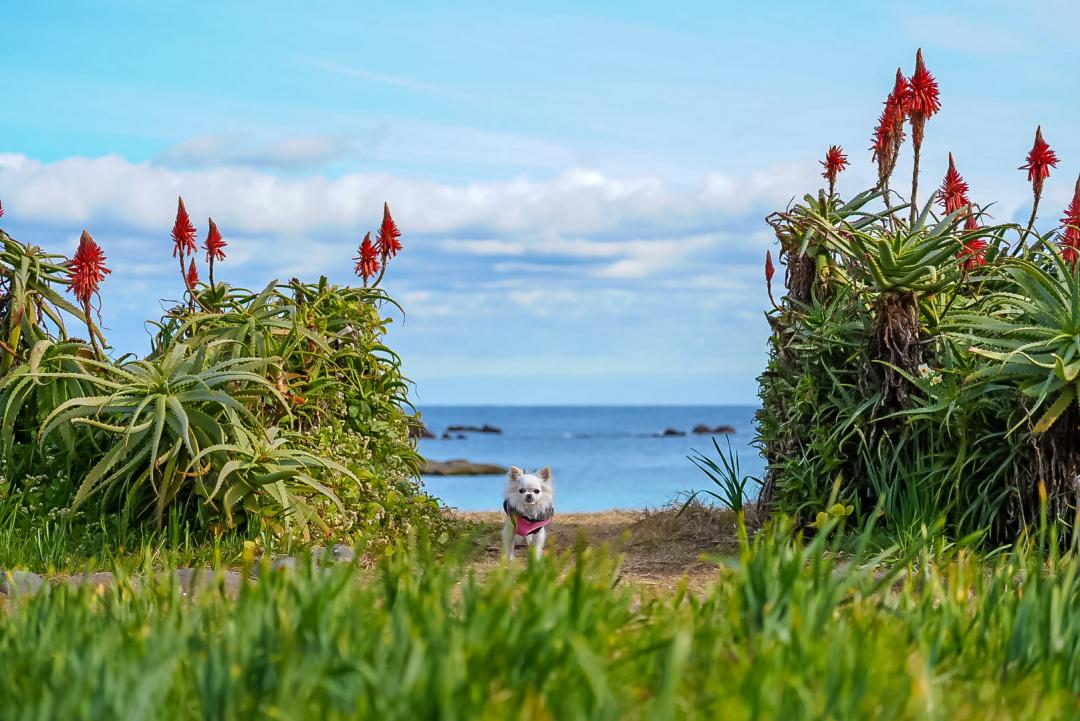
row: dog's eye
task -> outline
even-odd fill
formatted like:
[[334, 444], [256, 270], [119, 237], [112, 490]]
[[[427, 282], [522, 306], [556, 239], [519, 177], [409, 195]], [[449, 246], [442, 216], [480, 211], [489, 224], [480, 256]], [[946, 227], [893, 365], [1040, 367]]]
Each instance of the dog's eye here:
[[525, 493], [525, 489], [519, 489], [519, 494], [523, 494]]

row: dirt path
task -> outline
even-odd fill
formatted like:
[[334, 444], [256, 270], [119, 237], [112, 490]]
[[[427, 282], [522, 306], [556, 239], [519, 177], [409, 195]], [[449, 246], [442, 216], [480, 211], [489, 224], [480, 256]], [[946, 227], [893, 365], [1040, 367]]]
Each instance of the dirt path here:
[[[669, 592], [686, 576], [692, 589], [703, 589], [717, 574], [716, 563], [706, 559], [710, 556], [733, 554], [736, 547], [736, 530], [732, 513], [692, 505], [681, 514], [671, 510], [650, 512], [632, 511], [557, 514], [549, 529], [547, 550], [561, 552], [572, 549], [580, 536], [590, 546], [606, 546], [623, 556], [622, 582]], [[463, 518], [478, 525], [478, 569], [493, 568], [501, 562], [501, 531], [504, 515], [498, 512], [458, 514]], [[523, 563], [525, 549], [522, 544], [516, 563]]]

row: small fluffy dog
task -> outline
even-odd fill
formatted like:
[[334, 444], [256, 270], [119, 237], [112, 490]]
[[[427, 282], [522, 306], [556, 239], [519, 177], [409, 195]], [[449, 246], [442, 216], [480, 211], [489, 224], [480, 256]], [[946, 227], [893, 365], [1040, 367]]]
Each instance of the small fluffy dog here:
[[546, 528], [554, 515], [554, 492], [551, 469], [547, 467], [541, 469], [534, 474], [527, 474], [517, 467], [510, 467], [504, 495], [503, 509], [506, 515], [502, 536], [504, 554], [509, 561], [515, 558], [515, 542], [517, 537], [523, 537], [538, 558], [542, 555], [547, 533]]

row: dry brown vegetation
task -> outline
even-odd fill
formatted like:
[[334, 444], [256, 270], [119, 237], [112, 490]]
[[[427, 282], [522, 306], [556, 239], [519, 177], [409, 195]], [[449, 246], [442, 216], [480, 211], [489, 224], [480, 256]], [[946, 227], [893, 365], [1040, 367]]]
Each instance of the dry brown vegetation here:
[[[665, 591], [674, 588], [683, 576], [687, 577], [692, 588], [701, 588], [716, 575], [716, 564], [708, 560], [709, 556], [734, 554], [737, 548], [736, 518], [733, 512], [695, 501], [685, 507], [677, 506], [655, 510], [637, 511], [615, 510], [606, 512], [557, 514], [549, 529], [547, 552], [562, 552], [572, 549], [579, 540], [593, 547], [606, 546], [623, 557], [621, 581]], [[489, 569], [500, 563], [500, 531], [503, 520], [502, 512], [472, 512], [458, 514], [462, 519], [476, 523], [479, 557], [476, 563], [480, 570]]]

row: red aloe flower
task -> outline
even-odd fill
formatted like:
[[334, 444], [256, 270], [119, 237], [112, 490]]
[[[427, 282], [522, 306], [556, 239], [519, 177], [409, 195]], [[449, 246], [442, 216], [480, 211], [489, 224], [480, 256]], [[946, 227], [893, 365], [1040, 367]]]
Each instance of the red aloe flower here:
[[912, 130], [913, 154], [912, 191], [909, 199], [910, 209], [910, 225], [915, 226], [918, 203], [917, 199], [920, 159], [926, 121], [940, 109], [938, 84], [926, 68], [920, 48], [916, 56], [916, 68], [909, 82], [909, 89], [904, 98], [904, 107], [910, 118]]
[[895, 164], [898, 152], [903, 140], [903, 125], [906, 118], [906, 97], [910, 91], [909, 82], [898, 68], [893, 89], [884, 102], [884, 107], [875, 128], [872, 147], [873, 159], [878, 164], [879, 180], [883, 184], [891, 173]]
[[208, 235], [204, 244], [204, 248], [207, 253], [207, 262], [222, 261], [226, 259], [224, 249], [227, 245], [213, 219], [209, 217], [208, 222], [209, 226]]
[[938, 83], [926, 68], [922, 56], [921, 49], [917, 49], [916, 68], [909, 82], [909, 91], [905, 97], [905, 109], [908, 114], [913, 116], [919, 114], [927, 118], [931, 117], [939, 111], [941, 107]]
[[1080, 177], [1078, 177], [1073, 197], [1065, 212], [1065, 216], [1061, 220], [1063, 231], [1060, 238], [1060, 242], [1062, 249], [1062, 255], [1065, 261], [1075, 265], [1080, 257]]
[[189, 253], [193, 253], [197, 250], [196, 235], [196, 230], [191, 221], [181, 196], [178, 202], [178, 209], [172, 233], [174, 243], [173, 256], [182, 258]]
[[87, 231], [83, 229], [77, 250], [66, 266], [71, 283], [69, 289], [84, 307], [88, 308], [92, 296], [98, 292], [99, 285], [111, 270], [104, 266], [106, 258], [102, 250]]
[[401, 234], [389, 211], [388, 203], [384, 203], [384, 214], [382, 223], [377, 236], [377, 244], [379, 252], [383, 257], [394, 258], [396, 254], [402, 250], [402, 245], [399, 241]]
[[366, 282], [370, 278], [374, 276], [379, 270], [379, 254], [371, 240], [371, 234], [369, 231], [365, 236], [358, 250], [359, 256], [353, 259], [356, 260], [355, 273]]
[[[981, 238], [974, 237], [965, 241], [963, 247], [957, 254], [962, 269], [971, 270], [978, 266], [986, 265], [986, 255], [987, 242]], [[965, 232], [975, 231], [979, 227], [973, 214], [969, 213], [966, 218], [964, 228]]]
[[840, 146], [832, 145], [827, 152], [824, 161], [818, 161], [825, 169], [821, 176], [829, 181], [831, 195], [836, 182], [837, 177], [840, 172], [849, 165], [847, 157]]
[[0, 217], [1, 219], [4, 215], [4, 212], [2, 202], [0, 202]]
[[194, 290], [199, 281], [199, 277], [194, 258], [192, 258], [185, 276], [185, 284], [189, 290]]
[[1050, 168], [1056, 167], [1058, 160], [1056, 154], [1044, 140], [1039, 125], [1037, 129], [1033, 146], [1027, 157], [1026, 163], [1018, 168], [1022, 170], [1028, 170], [1028, 179], [1033, 185], [1034, 190], [1037, 195], [1041, 194], [1044, 180], [1050, 175]]
[[775, 268], [771, 256], [771, 251], [767, 250], [765, 262], [765, 274], [767, 285], [768, 296], [774, 307], [778, 307], [773, 297], [771, 287], [771, 282], [775, 273]]
[[969, 186], [956, 169], [952, 154], [949, 152], [949, 167], [939, 192], [940, 199], [947, 215], [971, 203], [967, 195]]

